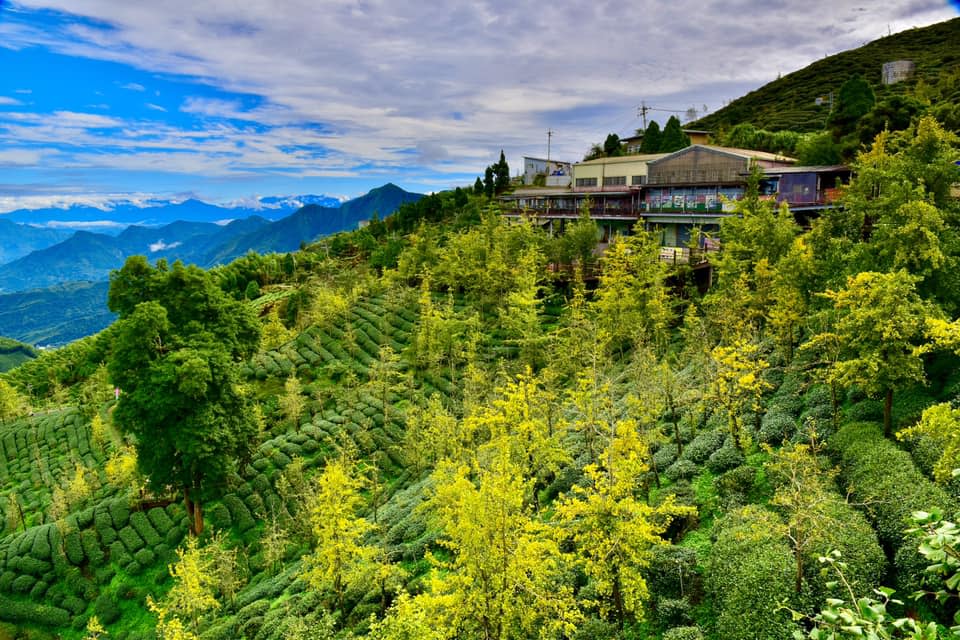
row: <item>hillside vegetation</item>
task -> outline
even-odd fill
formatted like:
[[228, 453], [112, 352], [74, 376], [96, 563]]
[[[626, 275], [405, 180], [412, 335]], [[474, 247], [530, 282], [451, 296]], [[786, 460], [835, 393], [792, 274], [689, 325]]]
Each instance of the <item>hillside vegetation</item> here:
[[38, 353], [32, 346], [7, 338], [0, 337], [0, 373], [16, 367], [33, 358], [37, 357]]
[[[823, 129], [827, 122], [830, 106], [817, 106], [814, 101], [819, 97], [827, 97], [832, 91], [836, 97], [844, 83], [851, 77], [859, 74], [867, 80], [877, 95], [878, 100], [913, 89], [917, 82], [935, 86], [943, 77], [951, 75], [960, 67], [960, 55], [955, 44], [960, 40], [960, 17], [952, 20], [922, 28], [915, 28], [873, 41], [861, 47], [827, 57], [797, 71], [787, 74], [740, 98], [688, 126], [717, 132], [745, 122], [769, 131], [788, 130], [807, 132]], [[881, 85], [881, 68], [884, 63], [898, 60], [910, 60], [916, 63], [916, 76], [912, 81], [889, 86]], [[944, 97], [956, 104], [957, 95]]]
[[[635, 638], [744, 640], [860, 637], [946, 638], [956, 607], [957, 531], [941, 519], [956, 514], [960, 383], [959, 205], [948, 190], [959, 179], [957, 138], [928, 118], [902, 133], [882, 136], [860, 157], [842, 209], [829, 209], [806, 231], [752, 189], [721, 227], [712, 288], [703, 292], [692, 269], [661, 264], [657, 233], [639, 228], [594, 256], [599, 227], [586, 215], [553, 238], [530, 219], [508, 224], [488, 197], [458, 190], [425, 197], [370, 225], [288, 254], [248, 255], [210, 271], [131, 258], [112, 278], [108, 300], [119, 319], [104, 332], [41, 356], [0, 376], [0, 637], [164, 639], [381, 638]], [[945, 594], [901, 606], [880, 587], [895, 588], [902, 599], [921, 588]]]

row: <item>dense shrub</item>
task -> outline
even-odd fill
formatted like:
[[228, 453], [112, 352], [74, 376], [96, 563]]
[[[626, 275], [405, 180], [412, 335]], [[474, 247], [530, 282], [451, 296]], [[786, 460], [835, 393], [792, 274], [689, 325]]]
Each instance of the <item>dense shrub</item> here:
[[698, 473], [699, 469], [695, 463], [689, 460], [682, 459], [675, 462], [663, 473], [668, 479], [674, 482], [678, 480], [688, 480], [694, 477]]
[[151, 547], [161, 542], [162, 538], [150, 523], [145, 513], [138, 511], [130, 514], [130, 524], [145, 542], [146, 546]]
[[40, 560], [49, 560], [51, 557], [51, 548], [49, 542], [49, 537], [51, 533], [51, 529], [54, 529], [54, 525], [49, 525], [39, 528], [34, 536], [31, 551], [32, 556]]
[[127, 550], [123, 543], [119, 540], [115, 540], [110, 546], [110, 561], [120, 566], [124, 566], [132, 560], [132, 555]]
[[82, 599], [76, 596], [68, 596], [63, 599], [62, 607], [66, 609], [76, 616], [84, 612], [88, 604]]
[[9, 600], [0, 595], [0, 619], [16, 623], [32, 623], [54, 628], [69, 626], [71, 617], [70, 612], [58, 607], [50, 606], [29, 602]]
[[696, 571], [697, 563], [696, 549], [671, 545], [658, 545], [653, 548], [649, 564], [643, 570], [643, 574], [650, 592], [660, 597], [673, 598], [679, 598], [687, 594], [696, 593], [699, 587], [698, 575]]
[[230, 494], [223, 498], [222, 503], [229, 511], [232, 521], [242, 533], [256, 525], [256, 523], [246, 504], [236, 495]]
[[682, 459], [691, 461], [697, 464], [702, 464], [708, 459], [710, 455], [722, 447], [726, 437], [725, 431], [720, 430], [713, 430], [703, 432], [696, 436], [689, 444], [684, 447]]
[[683, 626], [669, 629], [663, 634], [663, 640], [704, 640], [704, 635], [700, 628], [696, 626]]
[[103, 593], [94, 601], [94, 614], [102, 624], [107, 625], [114, 623], [120, 618], [121, 612], [114, 595], [110, 593]]
[[789, 547], [779, 533], [782, 526], [777, 515], [757, 506], [748, 506], [729, 513], [719, 524], [719, 532], [707, 563], [706, 589], [714, 599], [717, 611], [716, 636], [727, 640], [780, 640], [790, 637], [795, 627], [790, 620], [790, 616], [779, 607], [786, 594], [790, 594], [794, 588], [792, 555]]
[[808, 608], [817, 611], [828, 597], [838, 597], [835, 589], [829, 588], [828, 583], [836, 580], [838, 576], [822, 571], [823, 567], [817, 560], [834, 550], [841, 552], [841, 559], [845, 563], [844, 576], [857, 594], [872, 593], [872, 589], [879, 587], [886, 570], [887, 559], [874, 531], [863, 514], [837, 496], [836, 500], [823, 505], [825, 520], [830, 523], [811, 544], [804, 559], [805, 569], [804, 597]]
[[871, 399], [865, 399], [848, 408], [845, 413], [847, 421], [854, 422], [880, 421], [883, 417], [883, 409], [882, 404], [879, 400]]
[[[905, 531], [910, 525], [912, 511], [938, 509], [945, 513], [953, 513], [956, 507], [952, 499], [941, 489], [924, 476], [915, 466], [910, 455], [883, 437], [878, 426], [870, 423], [853, 423], [845, 426], [828, 441], [829, 450], [838, 462], [841, 469], [840, 479], [852, 493], [854, 503], [863, 505], [864, 512], [876, 531], [879, 540], [898, 556], [898, 567], [921, 567], [922, 560], [909, 558], [917, 555], [915, 541], [906, 537]], [[902, 591], [904, 585], [916, 584], [920, 576], [912, 576], [901, 570], [897, 577], [897, 588]]]
[[31, 591], [37, 581], [33, 576], [24, 574], [14, 579], [11, 586], [13, 593], [25, 594]]
[[744, 464], [745, 459], [742, 453], [728, 440], [720, 449], [711, 454], [707, 462], [707, 467], [713, 474], [720, 474]]
[[166, 535], [169, 530], [174, 526], [173, 522], [164, 509], [159, 507], [155, 507], [147, 512], [147, 516], [153, 526], [160, 535]]
[[153, 564], [156, 559], [156, 556], [152, 550], [148, 548], [145, 548], [138, 551], [134, 554], [134, 559], [143, 566], [149, 566]]
[[75, 531], [68, 532], [64, 539], [64, 550], [68, 560], [73, 564], [78, 565], [82, 563], [84, 559], [84, 554], [81, 537], [79, 533]]
[[129, 552], [133, 553], [144, 546], [144, 542], [142, 539], [132, 527], [128, 525], [119, 531], [118, 534], [121, 541]]
[[207, 517], [209, 520], [211, 525], [214, 529], [223, 530], [229, 529], [232, 525], [232, 520], [229, 511], [225, 505], [221, 503], [215, 505], [207, 511]]
[[95, 510], [94, 519], [94, 523], [95, 529], [104, 545], [111, 545], [117, 538], [116, 531], [113, 526], [109, 512], [104, 506], [100, 506]]
[[656, 608], [657, 617], [661, 625], [667, 627], [675, 627], [689, 624], [692, 620], [691, 613], [691, 606], [688, 598], [658, 598]]
[[780, 413], [788, 415], [795, 418], [798, 417], [804, 408], [804, 404], [803, 400], [799, 395], [795, 395], [782, 392], [783, 386], [781, 390], [771, 399], [766, 408], [768, 413]]
[[742, 504], [747, 502], [747, 498], [755, 485], [757, 470], [753, 467], [744, 465], [726, 472], [714, 480], [717, 492], [725, 504]]
[[120, 530], [127, 525], [130, 515], [129, 505], [126, 499], [121, 498], [110, 501], [109, 510], [114, 529]]
[[664, 444], [652, 455], [652, 461], [658, 470], [662, 471], [666, 469], [675, 462], [678, 456], [678, 451], [675, 443], [670, 443]]

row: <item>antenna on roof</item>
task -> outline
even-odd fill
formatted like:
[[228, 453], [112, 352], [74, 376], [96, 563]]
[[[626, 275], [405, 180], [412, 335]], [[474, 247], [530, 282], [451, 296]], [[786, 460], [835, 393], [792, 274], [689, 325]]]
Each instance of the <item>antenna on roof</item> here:
[[553, 131], [548, 129], [547, 135], [548, 137], [547, 159], [548, 163], [550, 161], [551, 143], [551, 139], [554, 132]]

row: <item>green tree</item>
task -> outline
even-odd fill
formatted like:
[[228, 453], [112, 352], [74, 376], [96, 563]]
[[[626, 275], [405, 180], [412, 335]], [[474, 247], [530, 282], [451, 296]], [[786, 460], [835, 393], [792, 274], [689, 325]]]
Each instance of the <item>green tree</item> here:
[[675, 116], [671, 116], [664, 128], [658, 151], [660, 153], [668, 153], [688, 147], [691, 143], [689, 136], [683, 130], [679, 119]]
[[741, 452], [746, 450], [749, 437], [741, 422], [741, 415], [747, 411], [760, 412], [762, 395], [772, 387], [762, 376], [769, 364], [760, 356], [758, 345], [739, 339], [731, 346], [717, 345], [710, 354], [716, 371], [714, 381], [707, 397], [718, 405], [726, 413], [731, 436], [735, 444]]
[[119, 317], [114, 330], [114, 343], [108, 366], [112, 382], [124, 390], [114, 413], [114, 423], [135, 439], [138, 463], [154, 488], [181, 487], [191, 517], [194, 534], [203, 531], [202, 504], [204, 496], [220, 485], [250, 451], [258, 434], [249, 398], [240, 391], [238, 366], [255, 352], [259, 339], [259, 326], [250, 308], [232, 299], [216, 286], [210, 274], [196, 267], [176, 263], [169, 269], [164, 262], [151, 268], [143, 256], [129, 258], [123, 269], [112, 273], [108, 305]]
[[501, 150], [499, 160], [493, 167], [495, 178], [495, 193], [499, 194], [502, 193], [508, 189], [510, 185], [510, 173], [509, 166], [505, 158], [503, 150]]
[[610, 340], [612, 350], [621, 354], [638, 338], [658, 346], [665, 335], [665, 331], [673, 315], [669, 293], [666, 287], [666, 267], [659, 259], [659, 241], [655, 233], [644, 230], [638, 226], [633, 235], [614, 239], [603, 258], [600, 284], [596, 292], [594, 306], [597, 313], [598, 326]]
[[841, 160], [840, 148], [834, 141], [829, 131], [804, 134], [798, 142], [794, 151], [794, 155], [800, 165], [822, 165], [826, 166], [839, 164]]
[[484, 194], [487, 198], [491, 198], [495, 192], [495, 181], [496, 175], [493, 166], [488, 166], [485, 170], [483, 183], [484, 189]]
[[603, 144], [603, 152], [606, 157], [618, 157], [623, 155], [623, 148], [621, 144], [619, 136], [615, 133], [609, 133]]
[[831, 327], [811, 338], [812, 348], [820, 344], [835, 345], [840, 358], [831, 366], [832, 374], [840, 384], [847, 386], [857, 385], [869, 393], [884, 396], [884, 432], [889, 438], [892, 428], [892, 409], [895, 390], [924, 380], [923, 364], [918, 347], [925, 319], [932, 314], [931, 308], [919, 298], [914, 288], [915, 278], [903, 271], [891, 273], [863, 272], [848, 278], [846, 287], [838, 291], [829, 290], [822, 295], [833, 302], [835, 314]]
[[642, 154], [652, 154], [659, 153], [662, 140], [662, 134], [659, 123], [655, 121], [651, 121], [643, 132], [643, 137], [640, 150]]
[[296, 375], [292, 374], [287, 379], [284, 385], [284, 393], [279, 399], [279, 404], [284, 417], [288, 421], [299, 431], [301, 418], [306, 406], [306, 399], [302, 394], [302, 386]]
[[850, 77], [840, 88], [833, 110], [828, 118], [828, 125], [837, 141], [854, 132], [859, 121], [864, 116], [872, 109], [875, 103], [875, 95], [869, 83], [859, 73]]

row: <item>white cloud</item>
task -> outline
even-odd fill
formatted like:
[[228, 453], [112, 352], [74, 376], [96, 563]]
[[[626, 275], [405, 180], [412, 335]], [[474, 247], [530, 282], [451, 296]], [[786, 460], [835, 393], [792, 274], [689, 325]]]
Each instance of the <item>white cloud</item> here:
[[23, 103], [19, 100], [4, 96], [0, 96], [0, 106], [17, 106]]
[[161, 239], [154, 243], [149, 244], [149, 251], [153, 253], [164, 250], [172, 249], [181, 246], [182, 242], [179, 241], [168, 244], [164, 243], [165, 242]]
[[122, 85], [121, 88], [128, 90], [139, 92], [143, 92], [146, 90], [144, 86], [138, 83], [133, 82]]
[[58, 220], [51, 220], [39, 225], [30, 225], [51, 228], [74, 229], [111, 229], [126, 228], [130, 224], [107, 220], [82, 221]]
[[[193, 77], [224, 90], [262, 96], [263, 102], [254, 108], [233, 100], [193, 97], [184, 101], [179, 111], [211, 120], [201, 131], [159, 123], [125, 122], [97, 115], [60, 112], [46, 122], [22, 122], [0, 130], [0, 140], [76, 140], [77, 148], [105, 142], [92, 129], [115, 127], [108, 143], [122, 154], [73, 153], [64, 166], [170, 170], [210, 177], [234, 177], [261, 170], [292, 171], [301, 176], [346, 176], [420, 165], [420, 174], [478, 172], [504, 148], [510, 158], [542, 150], [547, 128], [554, 130], [553, 156], [575, 159], [611, 130], [624, 134], [641, 125], [636, 110], [641, 102], [679, 111], [705, 104], [712, 110], [775, 77], [803, 67], [821, 57], [912, 26], [929, 24], [955, 16], [947, 3], [902, 0], [858, 6], [833, 0], [796, 3], [744, 0], [725, 2], [639, 0], [635, 3], [513, 0], [401, 3], [384, 0], [331, 0], [320, 4], [306, 0], [250, 0], [240, 4], [172, 0], [150, 3], [105, 0], [20, 0], [23, 6], [68, 12], [93, 19], [90, 25], [74, 21], [57, 32], [0, 23], [0, 41], [12, 48], [38, 44], [66, 54], [118, 61], [151, 72]], [[266, 130], [223, 124], [223, 119], [266, 125]], [[323, 131], [304, 125], [322, 122]]]
[[146, 103], [146, 107], [149, 109], [161, 112], [167, 112], [167, 109], [162, 106], [152, 103]]
[[0, 151], [0, 167], [10, 167], [35, 166], [41, 161], [42, 153], [38, 151], [30, 149], [4, 149]]

